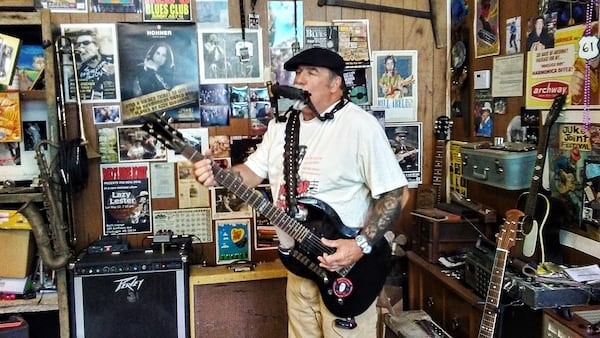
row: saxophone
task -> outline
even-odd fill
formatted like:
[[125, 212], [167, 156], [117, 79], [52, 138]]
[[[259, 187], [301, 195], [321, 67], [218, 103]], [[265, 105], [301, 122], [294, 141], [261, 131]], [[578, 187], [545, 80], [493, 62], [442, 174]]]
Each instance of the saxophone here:
[[50, 187], [51, 176], [42, 147], [46, 145], [56, 147], [58, 146], [47, 140], [43, 140], [35, 145], [36, 158], [40, 173], [39, 177], [44, 196], [43, 201], [44, 208], [49, 224], [47, 225], [43, 214], [39, 207], [30, 201], [21, 206], [18, 211], [27, 219], [31, 226], [33, 235], [37, 245], [39, 254], [44, 264], [49, 268], [53, 270], [57, 270], [62, 268], [66, 265], [71, 254], [67, 239], [67, 228], [64, 223], [62, 217], [62, 212], [57, 204], [55, 194]]

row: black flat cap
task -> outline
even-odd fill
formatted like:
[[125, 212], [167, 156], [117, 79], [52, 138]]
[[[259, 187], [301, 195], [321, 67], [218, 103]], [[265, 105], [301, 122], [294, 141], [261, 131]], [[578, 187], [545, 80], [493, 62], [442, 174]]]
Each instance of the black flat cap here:
[[286, 62], [284, 64], [284, 69], [288, 71], [295, 71], [301, 66], [312, 66], [328, 68], [336, 74], [343, 78], [343, 71], [345, 67], [345, 63], [342, 57], [337, 53], [325, 48], [315, 47], [301, 51]]

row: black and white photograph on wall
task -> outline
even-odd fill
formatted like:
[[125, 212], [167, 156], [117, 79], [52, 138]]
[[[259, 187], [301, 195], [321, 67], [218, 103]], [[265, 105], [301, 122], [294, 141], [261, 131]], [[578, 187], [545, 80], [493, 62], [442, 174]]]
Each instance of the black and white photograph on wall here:
[[140, 128], [142, 126], [132, 125], [130, 126], [117, 126], [119, 157], [119, 162], [142, 161], [162, 161], [166, 160], [166, 149], [163, 143], [158, 141], [156, 138]]
[[417, 184], [422, 183], [422, 146], [423, 142], [422, 137], [422, 122], [406, 122], [404, 123], [390, 123], [386, 124], [385, 131], [392, 149], [400, 166], [405, 174], [409, 184]]
[[197, 73], [198, 65], [196, 29], [194, 24], [178, 24], [170, 23], [158, 25], [149, 23], [143, 24], [117, 23], [117, 31], [119, 42], [119, 48], [121, 76], [122, 117], [125, 122], [131, 118], [153, 112], [161, 112], [166, 111], [168, 116], [176, 122], [199, 122], [198, 93], [198, 77]]
[[94, 124], [98, 125], [101, 124], [121, 123], [121, 116], [120, 105], [103, 105], [101, 106], [93, 106], [92, 110], [94, 117]]
[[213, 219], [247, 218], [252, 216], [252, 208], [243, 200], [239, 198], [233, 193], [222, 187], [215, 187], [210, 189], [212, 197], [212, 213]]
[[262, 140], [261, 138], [240, 136], [231, 136], [231, 145], [230, 152], [232, 164], [233, 165], [241, 164], [245, 162], [250, 155], [256, 151], [258, 145]]
[[373, 94], [372, 105], [386, 110], [386, 122], [401, 122], [414, 121], [417, 119], [418, 93], [418, 72], [417, 68], [418, 60], [418, 52], [415, 50], [404, 50], [400, 51], [373, 51], [372, 56], [373, 61], [372, 74], [373, 83], [372, 88]]
[[131, 164], [102, 164], [100, 167], [100, 174], [102, 190], [103, 228], [103, 235], [129, 234], [140, 233], [147, 233], [152, 231], [151, 212], [151, 197], [149, 189], [149, 163], [133, 163]]
[[35, 151], [35, 147], [40, 141], [48, 139], [47, 134], [46, 121], [23, 121], [23, 133], [24, 151]]
[[214, 126], [225, 126], [229, 125], [230, 107], [229, 88], [227, 84], [203, 84], [199, 86], [200, 121], [201, 126], [205, 127]]
[[[64, 38], [57, 38], [55, 44], [59, 46], [58, 54], [60, 55], [59, 65], [62, 76], [60, 80], [64, 89], [64, 96], [65, 102], [73, 103], [77, 101], [76, 90], [79, 84], [80, 101], [90, 103], [120, 100], [119, 85], [119, 74], [116, 30], [114, 24], [105, 24], [95, 23], [93, 24], [61, 24], [61, 31]], [[78, 75], [78, 83], [75, 81], [74, 74], [76, 70]]]
[[199, 71], [200, 69], [200, 82], [203, 84], [226, 83], [251, 83], [264, 82], [263, 75], [262, 35], [261, 30], [251, 29], [245, 29], [245, 39], [242, 35], [241, 29], [232, 29], [198, 28], [198, 40], [200, 60]]

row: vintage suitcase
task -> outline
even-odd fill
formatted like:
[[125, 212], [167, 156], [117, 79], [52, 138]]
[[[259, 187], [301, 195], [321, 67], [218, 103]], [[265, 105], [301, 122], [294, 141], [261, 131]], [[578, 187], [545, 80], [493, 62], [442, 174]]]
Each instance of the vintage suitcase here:
[[461, 147], [461, 154], [463, 165], [463, 176], [468, 180], [475, 181], [484, 184], [508, 190], [519, 190], [529, 188], [533, 172], [536, 154], [536, 150], [515, 152], [511, 151], [492, 149], [472, 149]]

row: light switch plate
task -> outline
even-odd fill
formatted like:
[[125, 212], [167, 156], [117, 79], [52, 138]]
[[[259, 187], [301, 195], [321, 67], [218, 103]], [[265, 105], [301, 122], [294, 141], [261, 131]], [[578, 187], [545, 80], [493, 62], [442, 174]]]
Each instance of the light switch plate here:
[[479, 71], [475, 71], [474, 74], [474, 89], [486, 89], [490, 88], [490, 74], [491, 74], [490, 70], [481, 70]]

